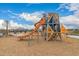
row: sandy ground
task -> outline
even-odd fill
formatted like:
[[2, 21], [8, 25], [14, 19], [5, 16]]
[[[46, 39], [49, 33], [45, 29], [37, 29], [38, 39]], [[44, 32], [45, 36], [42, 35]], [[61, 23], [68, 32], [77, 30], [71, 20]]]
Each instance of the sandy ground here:
[[79, 40], [77, 39], [72, 39], [68, 38], [62, 41], [63, 42], [59, 41], [46, 41], [42, 39], [38, 40], [33, 40], [29, 41], [25, 40], [27, 41], [18, 41], [18, 39], [14, 37], [2, 37], [4, 38], [0, 38], [0, 55], [3, 56], [70, 56], [74, 55], [75, 56], [79, 55]]

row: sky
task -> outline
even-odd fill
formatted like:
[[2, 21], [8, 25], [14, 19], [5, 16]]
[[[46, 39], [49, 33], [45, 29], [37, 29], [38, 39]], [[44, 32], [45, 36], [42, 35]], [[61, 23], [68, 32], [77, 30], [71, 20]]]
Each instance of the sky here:
[[77, 3], [0, 3], [0, 29], [4, 29], [5, 27], [5, 22], [3, 21], [8, 20], [9, 22], [9, 29], [15, 29], [20, 28], [29, 29], [33, 29], [34, 28], [34, 24], [38, 22], [42, 17], [42, 14], [47, 13], [58, 13], [59, 14], [59, 18], [61, 25], [63, 23], [64, 24], [66, 28], [68, 28], [73, 29], [71, 28], [75, 29], [73, 28], [79, 28], [79, 4]]

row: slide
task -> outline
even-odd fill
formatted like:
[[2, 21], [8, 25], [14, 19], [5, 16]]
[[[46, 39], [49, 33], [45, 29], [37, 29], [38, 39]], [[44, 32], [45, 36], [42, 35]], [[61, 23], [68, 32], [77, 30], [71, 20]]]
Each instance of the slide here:
[[27, 37], [38, 31], [39, 27], [45, 24], [46, 22], [45, 18], [43, 18], [45, 17], [41, 18], [41, 20], [34, 25], [35, 27], [32, 31], [31, 33], [27, 34], [23, 34], [20, 36], [17, 37], [21, 39], [22, 39]]
[[34, 25], [35, 27], [32, 32], [33, 33], [37, 31], [38, 31], [39, 27], [45, 24], [46, 22], [45, 18], [43, 18], [45, 17], [41, 18], [41, 20]]

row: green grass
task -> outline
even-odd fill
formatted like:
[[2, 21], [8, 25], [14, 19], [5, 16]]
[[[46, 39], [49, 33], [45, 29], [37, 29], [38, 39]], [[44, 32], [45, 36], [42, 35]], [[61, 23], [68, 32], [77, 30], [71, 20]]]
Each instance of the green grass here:
[[71, 34], [79, 35], [79, 31], [73, 31]]

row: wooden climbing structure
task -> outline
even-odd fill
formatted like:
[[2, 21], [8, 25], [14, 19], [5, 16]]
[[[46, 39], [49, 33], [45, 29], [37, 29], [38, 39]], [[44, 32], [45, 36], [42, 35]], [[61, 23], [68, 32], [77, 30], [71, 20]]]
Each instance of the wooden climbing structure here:
[[[33, 37], [37, 35], [34, 33], [39, 32], [38, 30], [42, 25], [43, 30], [42, 28], [43, 37], [46, 39], [44, 40], [49, 40], [47, 41], [52, 40], [62, 40], [61, 35], [63, 31], [64, 34], [65, 30], [65, 27], [63, 25], [62, 28], [60, 27], [59, 16], [58, 14], [54, 13], [48, 13], [48, 14], [43, 16], [40, 21], [35, 24], [34, 26], [35, 26], [33, 30], [32, 31], [28, 36], [31, 37]], [[28, 37], [26, 36], [28, 35], [23, 35], [25, 36], [21, 36], [24, 37]], [[33, 36], [33, 34], [34, 34], [34, 35]]]
[[44, 33], [46, 38], [44, 39], [47, 40], [62, 40], [60, 30], [61, 30], [60, 27], [59, 17], [58, 14], [53, 13], [49, 13], [47, 17], [46, 18], [46, 27], [43, 29], [45, 29]]

